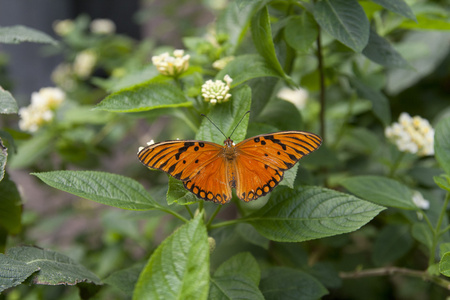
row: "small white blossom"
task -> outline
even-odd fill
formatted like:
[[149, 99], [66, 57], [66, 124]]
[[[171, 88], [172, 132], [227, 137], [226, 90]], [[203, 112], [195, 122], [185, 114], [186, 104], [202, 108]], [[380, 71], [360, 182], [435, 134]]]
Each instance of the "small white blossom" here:
[[232, 81], [233, 81], [229, 75], [225, 75], [224, 81], [220, 80], [214, 80], [216, 81], [209, 80], [205, 82], [202, 86], [202, 95], [205, 101], [210, 103], [215, 104], [228, 101], [231, 96], [232, 95], [228, 93], [230, 89], [230, 85]]
[[418, 116], [412, 117], [406, 113], [402, 113], [399, 118], [399, 123], [394, 123], [390, 126], [386, 127], [385, 132], [386, 137], [394, 143], [395, 143], [398, 149], [403, 152], [409, 152], [421, 156], [434, 155], [434, 130], [426, 119], [424, 119]]
[[145, 147], [139, 147], [138, 150], [137, 154], [138, 153], [140, 153], [144, 148]]
[[163, 53], [160, 55], [151, 57], [153, 63], [161, 74], [166, 76], [177, 77], [188, 69], [189, 65], [190, 55], [184, 55], [184, 50], [177, 49], [179, 50], [174, 50], [172, 57], [168, 52]]
[[115, 23], [112, 20], [108, 19], [93, 19], [90, 25], [91, 32], [98, 34], [111, 34], [115, 33], [116, 27]]
[[75, 25], [73, 21], [69, 19], [65, 19], [67, 20], [57, 20], [53, 22], [53, 30], [60, 36], [65, 36], [71, 33], [75, 27]]
[[26, 107], [20, 108], [19, 112], [20, 118], [19, 124], [19, 128], [24, 131], [34, 132], [36, 131], [45, 124], [53, 120], [54, 116], [54, 110], [58, 108], [65, 99], [65, 93], [58, 88], [43, 88], [38, 92], [32, 93], [31, 100], [31, 104]]
[[430, 205], [429, 201], [425, 199], [421, 193], [417, 191], [414, 191], [412, 198], [412, 200], [417, 207], [425, 210], [429, 209]]
[[287, 87], [282, 87], [277, 94], [277, 97], [283, 100], [288, 101], [294, 104], [300, 110], [304, 108], [307, 102], [308, 98], [308, 92], [307, 90], [302, 88], [296, 89], [291, 89]]
[[92, 72], [94, 68], [97, 61], [97, 57], [96, 53], [92, 50], [85, 50], [79, 53], [78, 53], [75, 59], [73, 66], [73, 70], [76, 75], [83, 79], [88, 77]]
[[227, 64], [233, 60], [234, 60], [234, 56], [230, 56], [214, 61], [212, 65], [214, 69], [221, 70], [225, 68]]

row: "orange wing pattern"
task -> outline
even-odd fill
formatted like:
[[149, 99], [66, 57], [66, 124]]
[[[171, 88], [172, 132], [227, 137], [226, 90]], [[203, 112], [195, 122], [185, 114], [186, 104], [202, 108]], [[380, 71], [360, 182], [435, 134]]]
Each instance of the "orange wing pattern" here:
[[236, 145], [236, 162], [237, 178], [236, 191], [237, 195], [241, 200], [248, 201], [254, 200], [270, 192], [283, 178], [284, 171], [294, 166], [301, 158], [317, 149], [321, 144], [322, 140], [319, 136], [312, 133], [299, 131], [287, 131], [270, 134], [259, 135], [245, 140]]
[[141, 150], [138, 154], [138, 157], [142, 163], [148, 167], [166, 172], [175, 178], [184, 181], [191, 179], [199, 173], [204, 168], [214, 161], [220, 158], [219, 156], [222, 155], [224, 147], [218, 144], [207, 142], [191, 140], [184, 141], [167, 141], [150, 145]]

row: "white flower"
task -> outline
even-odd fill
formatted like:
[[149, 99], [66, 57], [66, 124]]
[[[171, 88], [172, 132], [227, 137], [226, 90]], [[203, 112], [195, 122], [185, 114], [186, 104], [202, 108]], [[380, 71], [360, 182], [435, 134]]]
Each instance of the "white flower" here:
[[296, 89], [291, 89], [287, 87], [282, 87], [277, 94], [277, 97], [283, 100], [288, 101], [292, 103], [299, 109], [303, 109], [305, 106], [308, 99], [308, 92], [307, 90], [302, 88]]
[[190, 55], [184, 55], [184, 50], [177, 49], [179, 50], [174, 50], [172, 57], [168, 52], [163, 53], [160, 55], [151, 57], [153, 63], [161, 74], [166, 76], [177, 77], [188, 69], [189, 63]]
[[425, 210], [429, 209], [430, 205], [429, 201], [425, 199], [421, 193], [417, 191], [414, 191], [412, 198], [412, 200], [417, 207]]
[[434, 155], [434, 130], [426, 119], [424, 119], [418, 116], [412, 117], [404, 112], [400, 115], [398, 123], [394, 123], [390, 126], [386, 127], [385, 132], [385, 136], [394, 143], [395, 143], [398, 149], [403, 152], [409, 152], [421, 156]]
[[224, 69], [228, 63], [232, 61], [236, 57], [232, 56], [229, 56], [215, 61], [212, 65], [215, 69], [220, 70]]
[[53, 22], [53, 30], [60, 36], [65, 36], [72, 32], [75, 26], [74, 22], [72, 20], [68, 19], [64, 20], [57, 20]]
[[205, 101], [214, 104], [228, 101], [231, 96], [232, 95], [228, 93], [230, 89], [230, 85], [232, 81], [231, 77], [225, 74], [224, 81], [218, 80], [213, 81], [211, 80], [206, 81], [202, 86], [202, 95]]
[[81, 78], [87, 78], [92, 72], [94, 68], [97, 61], [97, 57], [96, 53], [92, 50], [85, 50], [79, 53], [78, 53], [75, 59], [73, 66], [73, 70], [75, 74]]
[[93, 33], [100, 34], [111, 34], [115, 33], [116, 28], [115, 24], [112, 20], [108, 19], [93, 19], [90, 25], [90, 28]]
[[66, 63], [62, 63], [57, 66], [53, 71], [51, 75], [51, 78], [54, 83], [59, 86], [65, 90], [72, 90], [75, 86], [75, 82], [72, 77], [72, 68], [70, 64]]
[[32, 93], [30, 105], [19, 110], [19, 114], [21, 119], [19, 122], [19, 128], [24, 131], [34, 132], [36, 131], [45, 124], [53, 120], [54, 116], [54, 110], [58, 108], [65, 99], [65, 93], [58, 88], [43, 88], [38, 92]]

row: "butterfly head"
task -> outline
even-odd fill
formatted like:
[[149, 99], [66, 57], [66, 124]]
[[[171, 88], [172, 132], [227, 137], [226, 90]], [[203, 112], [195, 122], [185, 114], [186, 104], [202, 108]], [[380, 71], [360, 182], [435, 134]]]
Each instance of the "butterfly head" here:
[[234, 147], [235, 145], [235, 144], [231, 138], [229, 137], [225, 140], [224, 141], [224, 145], [228, 148]]

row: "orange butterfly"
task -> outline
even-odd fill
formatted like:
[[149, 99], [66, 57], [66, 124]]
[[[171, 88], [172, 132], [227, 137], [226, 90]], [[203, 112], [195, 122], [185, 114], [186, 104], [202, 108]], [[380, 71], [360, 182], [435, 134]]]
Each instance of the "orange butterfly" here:
[[182, 180], [185, 187], [199, 198], [217, 203], [224, 204], [230, 201], [232, 197], [232, 188], [236, 189], [237, 197], [246, 202], [256, 199], [272, 191], [282, 180], [284, 172], [294, 166], [296, 162], [306, 155], [319, 148], [323, 140], [317, 135], [312, 133], [300, 131], [284, 131], [275, 133], [259, 135], [245, 140], [235, 145], [229, 136], [224, 142], [224, 146], [211, 142], [192, 140], [184, 140], [168, 141], [152, 144], [139, 151], [138, 157], [143, 164], [150, 168], [162, 170], [177, 179]]

